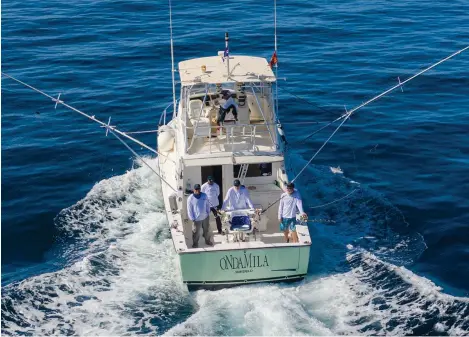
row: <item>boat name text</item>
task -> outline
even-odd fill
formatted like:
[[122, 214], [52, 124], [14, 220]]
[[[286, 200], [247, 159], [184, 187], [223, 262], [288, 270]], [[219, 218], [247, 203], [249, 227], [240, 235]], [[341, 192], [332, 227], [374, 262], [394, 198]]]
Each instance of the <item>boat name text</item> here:
[[268, 260], [266, 255], [263, 256], [259, 255], [254, 255], [250, 253], [248, 254], [244, 253], [244, 255], [240, 256], [226, 255], [220, 259], [220, 268], [223, 270], [232, 270], [247, 269], [267, 267], [269, 266]]

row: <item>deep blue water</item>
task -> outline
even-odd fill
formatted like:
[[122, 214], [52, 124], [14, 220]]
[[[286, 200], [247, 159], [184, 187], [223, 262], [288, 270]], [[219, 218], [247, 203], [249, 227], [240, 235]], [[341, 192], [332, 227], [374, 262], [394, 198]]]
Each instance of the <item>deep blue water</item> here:
[[[178, 283], [175, 257], [168, 237], [157, 180], [147, 168], [138, 166], [129, 152], [112, 137], [105, 137], [103, 129], [61, 107], [57, 108], [46, 98], [2, 77], [2, 188], [2, 332], [8, 334], [85, 334], [89, 335], [130, 334], [322, 334], [469, 334], [469, 140], [469, 51], [443, 64], [353, 115], [297, 181], [307, 207], [323, 204], [355, 191], [347, 198], [328, 207], [309, 209], [310, 218], [332, 218], [336, 224], [311, 223], [313, 242], [309, 277], [298, 286], [266, 285], [188, 294]], [[287, 79], [280, 81], [280, 117], [290, 144], [288, 155], [292, 173], [298, 172], [335, 128], [331, 127], [300, 143], [307, 134], [329, 121], [370, 98], [429, 65], [469, 44], [468, 1], [298, 1], [278, 3], [279, 76]], [[130, 1], [9, 1], [2, 2], [2, 70], [36, 87], [102, 119], [112, 116], [113, 124], [126, 131], [155, 129], [163, 108], [171, 101], [168, 6], [166, 2]], [[244, 0], [230, 3], [177, 1], [173, 4], [174, 42], [176, 62], [190, 58], [214, 55], [224, 48], [224, 31], [230, 31], [230, 53], [270, 57], [273, 50], [273, 2]], [[138, 137], [151, 146], [157, 146], [154, 133]], [[340, 166], [344, 174], [333, 174], [328, 167]], [[313, 103], [297, 100], [290, 92]]]

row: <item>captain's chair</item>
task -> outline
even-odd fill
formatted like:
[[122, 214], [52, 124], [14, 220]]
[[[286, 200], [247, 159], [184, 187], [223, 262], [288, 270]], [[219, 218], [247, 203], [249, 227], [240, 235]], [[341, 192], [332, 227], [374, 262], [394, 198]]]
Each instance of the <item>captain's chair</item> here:
[[244, 213], [244, 212], [240, 214], [236, 214], [234, 211], [232, 214], [231, 220], [229, 221], [230, 225], [230, 231], [238, 231], [251, 232], [252, 230], [252, 225], [250, 217]]
[[190, 101], [189, 106], [189, 117], [192, 125], [196, 128], [195, 133], [198, 136], [208, 136], [210, 127], [210, 120], [205, 115], [205, 111], [203, 111], [203, 103], [200, 99], [195, 99]]
[[189, 104], [189, 117], [192, 121], [196, 120], [195, 121], [200, 117], [204, 117], [201, 113], [201, 108], [203, 107], [203, 103], [202, 101], [198, 99], [193, 99], [195, 100], [191, 100]]

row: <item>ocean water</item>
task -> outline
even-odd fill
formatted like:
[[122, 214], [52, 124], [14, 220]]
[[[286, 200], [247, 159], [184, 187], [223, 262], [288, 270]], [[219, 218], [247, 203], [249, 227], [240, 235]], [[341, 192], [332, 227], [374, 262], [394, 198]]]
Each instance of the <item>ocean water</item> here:
[[[331, 219], [334, 223], [311, 222], [313, 240], [308, 278], [294, 285], [268, 284], [189, 293], [181, 284], [177, 262], [167, 228], [158, 178], [112, 137], [106, 137], [103, 128], [39, 95], [3, 77], [1, 84], [2, 333], [9, 335], [386, 335], [469, 335], [469, 128], [469, 52], [464, 53], [408, 83], [405, 87], [354, 113], [297, 181], [311, 219]], [[278, 1], [279, 76], [280, 116], [289, 142], [288, 165], [292, 175], [299, 171], [334, 129], [333, 125], [304, 142], [306, 135], [370, 98], [459, 49], [469, 45], [468, 1]], [[163, 109], [171, 100], [168, 3], [163, 1], [11, 1], [2, 2], [2, 71], [10, 74], [78, 108], [107, 122], [108, 116], [123, 131], [154, 130]], [[214, 55], [224, 48], [224, 32], [230, 32], [230, 53], [260, 56], [269, 59], [273, 51], [273, 1], [239, 1], [230, 3], [214, 1], [173, 1], [174, 42], [176, 62], [190, 58]], [[155, 134], [142, 134], [139, 139], [156, 147]], [[158, 160], [137, 146], [137, 150], [154, 166]], [[343, 200], [324, 207], [316, 207], [346, 196]], [[334, 174], [330, 168], [339, 166], [344, 174]]]

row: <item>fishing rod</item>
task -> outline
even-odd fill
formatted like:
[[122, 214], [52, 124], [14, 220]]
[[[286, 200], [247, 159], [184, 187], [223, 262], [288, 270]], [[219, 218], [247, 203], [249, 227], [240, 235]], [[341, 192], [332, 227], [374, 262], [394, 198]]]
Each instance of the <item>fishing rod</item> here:
[[[343, 120], [311, 158], [304, 166], [291, 182], [293, 183], [304, 171], [315, 158], [321, 151], [330, 140], [342, 126], [350, 117], [354, 113], [360, 109], [377, 100], [381, 98], [398, 88], [402, 88], [403, 85], [428, 71], [452, 58], [468, 49], [469, 49], [469, 45], [468, 45], [439, 61], [420, 71], [402, 82], [401, 82], [399, 76], [398, 79], [399, 83], [376, 96], [363, 103], [349, 111], [346, 110], [345, 114], [335, 120], [334, 122], [343, 119]], [[263, 213], [271, 207], [281, 200], [281, 197], [278, 199], [264, 210], [261, 212]]]
[[81, 115], [97, 123], [102, 127], [106, 129], [106, 137], [110, 133], [117, 138], [120, 142], [149, 168], [153, 172], [176, 193], [178, 191], [173, 187], [159, 174], [139, 155], [132, 149], [128, 145], [123, 139], [118, 136], [119, 135], [128, 139], [158, 155], [160, 155], [159, 152], [138, 140], [119, 130], [115, 126], [111, 125], [110, 126], [111, 118], [110, 116], [107, 124], [96, 118], [94, 115], [90, 115], [71, 106], [60, 99], [61, 94], [59, 94], [57, 98], [52, 97], [41, 90], [20, 80], [15, 77], [1, 71], [1, 74], [17, 82], [18, 83], [35, 91], [46, 97], [50, 98], [55, 104], [55, 108], [56, 110], [58, 103]]

